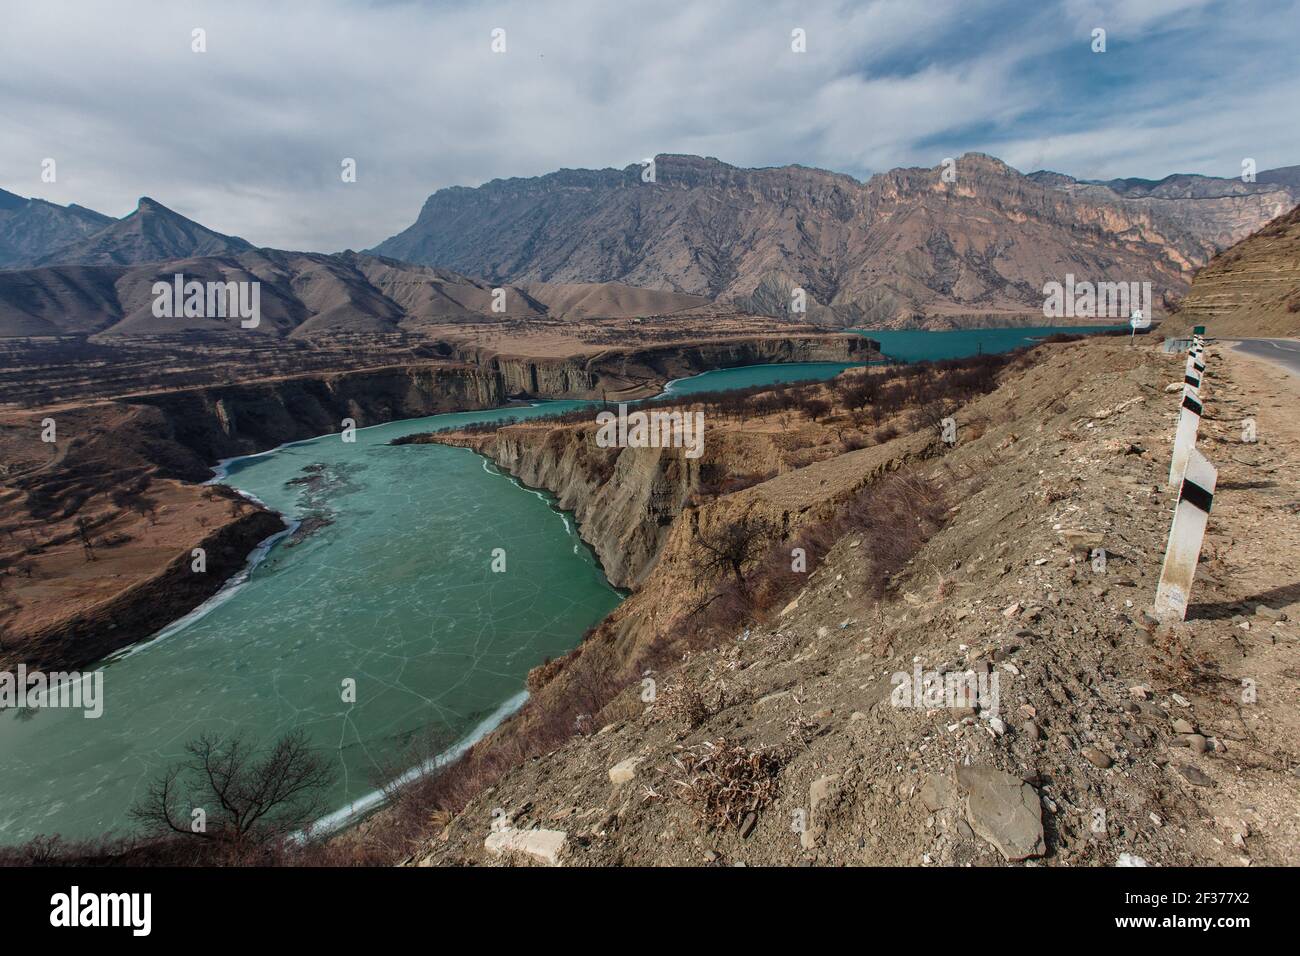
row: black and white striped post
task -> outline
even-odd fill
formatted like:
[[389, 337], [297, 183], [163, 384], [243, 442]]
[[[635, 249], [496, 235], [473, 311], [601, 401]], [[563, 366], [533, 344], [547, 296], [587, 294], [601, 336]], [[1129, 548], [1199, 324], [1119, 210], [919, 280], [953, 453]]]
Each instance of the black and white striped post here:
[[1153, 609], [1154, 617], [1163, 622], [1184, 619], [1213, 499], [1217, 478], [1217, 470], [1200, 452], [1192, 447], [1182, 478]]
[[1176, 486], [1182, 479], [1190, 455], [1194, 450], [1203, 408], [1200, 395], [1201, 378], [1190, 360], [1186, 371], [1179, 419], [1173, 447], [1168, 483], [1171, 487]]

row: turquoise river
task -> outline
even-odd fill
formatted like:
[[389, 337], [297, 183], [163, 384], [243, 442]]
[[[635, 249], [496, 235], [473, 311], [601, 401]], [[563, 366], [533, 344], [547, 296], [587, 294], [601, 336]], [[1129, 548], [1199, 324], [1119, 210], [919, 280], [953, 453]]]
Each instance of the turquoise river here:
[[[456, 752], [523, 702], [527, 670], [568, 650], [621, 600], [566, 514], [474, 453], [442, 445], [389, 445], [401, 435], [508, 417], [533, 417], [580, 407], [580, 402], [547, 403], [394, 422], [357, 431], [354, 443], [332, 434], [225, 463], [222, 480], [294, 520], [297, 529], [259, 548], [248, 568], [199, 609], [150, 638], [102, 662], [104, 711], [96, 720], [74, 710], [28, 709], [0, 712], [0, 843], [14, 844], [43, 833], [85, 838], [129, 829], [128, 809], [162, 770], [184, 757], [184, 743], [203, 732], [242, 732], [260, 743], [300, 727], [336, 762], [333, 823], [375, 806], [379, 788], [430, 754]], [[864, 333], [882, 339], [901, 335], [897, 358], [905, 360], [1012, 348], [1054, 330], [1025, 329], [957, 333]], [[847, 366], [835, 362], [726, 369], [669, 384], [673, 396], [781, 381], [829, 378]], [[504, 551], [505, 572], [492, 571], [495, 548]]]

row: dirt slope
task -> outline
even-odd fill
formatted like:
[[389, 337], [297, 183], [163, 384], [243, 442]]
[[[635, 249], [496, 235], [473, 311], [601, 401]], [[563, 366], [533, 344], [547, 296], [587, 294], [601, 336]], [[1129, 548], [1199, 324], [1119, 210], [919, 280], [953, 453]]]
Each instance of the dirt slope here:
[[1250, 236], [1216, 256], [1197, 274], [1178, 314], [1161, 327], [1166, 334], [1186, 333], [1195, 325], [1205, 325], [1209, 335], [1220, 337], [1290, 337], [1300, 334], [1300, 205]]
[[[919, 465], [954, 503], [947, 520], [878, 603], [869, 598], [870, 534], [838, 540], [796, 600], [769, 621], [653, 673], [655, 701], [646, 704], [639, 679], [590, 721], [590, 731], [515, 770], [474, 799], [414, 856], [421, 865], [531, 863], [550, 857], [563, 864], [796, 864], [1001, 865], [1013, 859], [1048, 865], [1114, 865], [1125, 853], [1151, 864], [1293, 864], [1300, 837], [1297, 629], [1297, 427], [1286, 412], [1296, 398], [1294, 380], [1212, 348], [1200, 447], [1219, 467], [1219, 486], [1190, 616], [1184, 625], [1156, 627], [1141, 614], [1154, 595], [1174, 497], [1164, 486], [1178, 397], [1165, 387], [1182, 379], [1180, 358], [1098, 340], [1062, 347], [957, 414], [958, 442], [950, 451], [932, 441]], [[996, 707], [895, 706], [892, 677], [926, 671], [998, 675]], [[807, 496], [847, 458], [888, 452], [883, 445], [797, 470], [740, 493], [749, 502]], [[659, 564], [620, 611], [670, 609], [688, 585], [670, 567], [671, 539]], [[1257, 418], [1260, 443], [1242, 444], [1240, 419]], [[1101, 571], [1070, 543], [1106, 549]], [[710, 827], [708, 810], [738, 806], [732, 821]]]

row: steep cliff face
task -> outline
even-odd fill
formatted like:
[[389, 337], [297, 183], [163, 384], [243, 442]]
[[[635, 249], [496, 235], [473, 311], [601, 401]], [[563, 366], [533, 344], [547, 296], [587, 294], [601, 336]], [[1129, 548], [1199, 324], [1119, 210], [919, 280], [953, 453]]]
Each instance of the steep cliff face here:
[[969, 153], [956, 159], [947, 180], [944, 167], [893, 169], [863, 183], [847, 176], [799, 166], [747, 170], [696, 156], [660, 155], [653, 184], [641, 181], [641, 169], [567, 170], [537, 178], [494, 181], [476, 189], [451, 188], [431, 195], [413, 226], [377, 247], [379, 252], [413, 262], [439, 264], [500, 282], [624, 282], [635, 286], [705, 295], [765, 314], [786, 314], [796, 285], [809, 294], [808, 318], [823, 323], [904, 324], [952, 315], [1042, 312], [1042, 285], [1071, 273], [1084, 280], [1152, 281], [1156, 297], [1185, 290], [1192, 270], [1227, 242], [1234, 242], [1296, 201], [1288, 185], [1214, 180], [1224, 188], [1123, 194], [1107, 186], [1082, 184], [1063, 176], [1025, 176], [993, 157]]
[[596, 445], [594, 426], [540, 426], [526, 424], [506, 427], [484, 436], [430, 436], [432, 440], [474, 449], [529, 486], [543, 488], [555, 495], [559, 506], [574, 513], [581, 536], [595, 551], [610, 582], [619, 587], [636, 588], [652, 564], [669, 529], [699, 484], [703, 470], [709, 466], [711, 458], [688, 459], [677, 449], [643, 448], [601, 448]]
[[473, 347], [460, 348], [465, 363], [428, 364], [312, 375], [236, 385], [142, 395], [128, 400], [163, 413], [156, 425], [170, 442], [189, 453], [180, 459], [171, 448], [165, 471], [175, 477], [201, 481], [211, 461], [263, 451], [286, 442], [337, 432], [348, 417], [361, 427], [407, 418], [501, 406], [515, 396], [560, 399], [641, 398], [658, 393], [667, 381], [711, 369], [778, 362], [825, 361], [865, 361], [877, 355], [874, 341], [850, 333], [819, 336], [763, 337], [606, 351], [582, 357], [535, 358], [500, 355]]
[[656, 394], [668, 381], [715, 369], [747, 365], [794, 362], [840, 362], [867, 361], [878, 357], [878, 342], [854, 334], [825, 334], [821, 335], [755, 336], [727, 340], [683, 342], [660, 346], [605, 350], [580, 356], [549, 358], [514, 356], [471, 345], [455, 346], [455, 356], [497, 377], [505, 396], [586, 399], [637, 399]]
[[349, 373], [335, 373], [220, 387], [139, 396], [130, 401], [160, 410], [167, 436], [191, 454], [169, 470], [177, 476], [194, 480], [204, 477], [209, 464], [219, 459], [259, 452], [286, 442], [341, 431], [343, 419], [351, 418], [358, 427], [458, 410], [480, 409], [505, 404], [506, 395], [501, 377], [469, 366], [447, 364], [398, 367]]
[[777, 436], [710, 434], [701, 459], [687, 459], [681, 449], [597, 448], [594, 424], [521, 423], [486, 434], [424, 436], [424, 440], [472, 448], [529, 485], [551, 491], [559, 506], [574, 513], [580, 534], [595, 550], [611, 582], [636, 592], [607, 618], [602, 632], [611, 643], [604, 651], [589, 643], [583, 653], [610, 653], [610, 673], [632, 670], [642, 655], [660, 646], [711, 593], [699, 574], [700, 542], [748, 518], [760, 522], [776, 540], [790, 536], [795, 528], [830, 515], [838, 502], [875, 477], [927, 451], [931, 435], [911, 435], [772, 477], [753, 487], [694, 505], [693, 495], [710, 469], [733, 473], [774, 461]]

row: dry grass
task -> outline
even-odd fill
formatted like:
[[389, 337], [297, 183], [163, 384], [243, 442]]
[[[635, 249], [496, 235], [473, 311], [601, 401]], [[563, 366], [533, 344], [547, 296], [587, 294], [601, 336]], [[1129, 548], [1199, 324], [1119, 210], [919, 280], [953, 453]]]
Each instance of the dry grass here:
[[676, 723], [687, 731], [696, 729], [727, 706], [723, 687], [716, 687], [716, 696], [704, 690], [688, 675], [684, 674], [681, 678], [668, 686], [659, 697], [654, 711], [657, 718]]
[[728, 826], [739, 827], [747, 814], [760, 811], [775, 799], [779, 790], [779, 773], [788, 755], [781, 748], [765, 748], [752, 750], [741, 744], [719, 738], [690, 747], [681, 747], [673, 758], [676, 771], [673, 777], [673, 795], [692, 807], [700, 824], [707, 830]]

